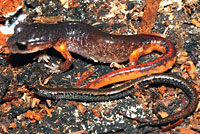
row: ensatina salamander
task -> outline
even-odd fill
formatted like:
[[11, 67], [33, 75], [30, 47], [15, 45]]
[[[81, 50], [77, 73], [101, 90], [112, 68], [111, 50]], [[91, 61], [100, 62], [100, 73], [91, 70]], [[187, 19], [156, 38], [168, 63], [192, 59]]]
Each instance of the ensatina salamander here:
[[[99, 88], [112, 83], [134, 79], [145, 75], [149, 75], [155, 73], [160, 73], [164, 72], [174, 65], [176, 58], [176, 54], [174, 46], [166, 39], [160, 37], [147, 35], [114, 35], [103, 32], [90, 25], [80, 22], [65, 22], [57, 24], [42, 24], [38, 23], [28, 24], [19, 24], [15, 29], [15, 33], [8, 39], [7, 44], [12, 53], [32, 53], [37, 51], [46, 49], [52, 47], [61, 53], [66, 60], [66, 61], [58, 67], [62, 71], [66, 71], [71, 65], [73, 61], [71, 56], [69, 52], [76, 53], [86, 58], [105, 63], [110, 63], [115, 62], [119, 63], [127, 61], [129, 58], [129, 67], [117, 70], [107, 74], [99, 78], [83, 87], [86, 88]], [[163, 56], [153, 61], [146, 63], [137, 65], [138, 58], [143, 55], [145, 55], [153, 51], [157, 51], [163, 53]]]
[[193, 88], [189, 82], [178, 76], [177, 76], [170, 74], [153, 74], [150, 76], [145, 76], [129, 81], [124, 84], [120, 86], [115, 88], [104, 89], [98, 90], [100, 89], [76, 88], [68, 88], [64, 89], [54, 88], [50, 88], [39, 86], [33, 88], [36, 94], [40, 95], [39, 96], [56, 99], [64, 99], [80, 101], [104, 101], [122, 98], [132, 93], [137, 89], [141, 89], [147, 85], [165, 83], [163, 84], [168, 84], [172, 86], [178, 87], [183, 90], [183, 92], [187, 95], [189, 99], [189, 103], [185, 109], [160, 120], [155, 120], [145, 123], [141, 124], [140, 127], [143, 126], [155, 126], [166, 125], [173, 122], [177, 121], [177, 120], [185, 118], [191, 114], [196, 109], [198, 102], [197, 95], [198, 97], [197, 91]]

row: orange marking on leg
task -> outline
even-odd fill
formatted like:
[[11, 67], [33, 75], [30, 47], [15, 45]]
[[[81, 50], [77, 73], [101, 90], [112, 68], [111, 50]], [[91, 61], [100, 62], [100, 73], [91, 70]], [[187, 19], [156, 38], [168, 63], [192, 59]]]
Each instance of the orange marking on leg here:
[[67, 70], [71, 65], [73, 61], [73, 59], [71, 55], [67, 50], [66, 47], [67, 41], [63, 42], [57, 42], [54, 47], [54, 49], [55, 49], [61, 53], [62, 55], [66, 60], [66, 61], [59, 66], [59, 69], [63, 72]]

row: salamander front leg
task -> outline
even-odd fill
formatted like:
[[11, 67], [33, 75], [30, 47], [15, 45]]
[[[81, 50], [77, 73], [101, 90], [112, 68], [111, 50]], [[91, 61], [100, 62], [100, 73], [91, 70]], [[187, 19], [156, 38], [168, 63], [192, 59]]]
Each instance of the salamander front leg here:
[[71, 55], [67, 50], [65, 46], [66, 46], [66, 42], [59, 42], [54, 46], [54, 50], [55, 49], [61, 53], [62, 55], [66, 60], [65, 62], [60, 65], [59, 66], [54, 64], [51, 66], [46, 65], [46, 67], [50, 68], [51, 70], [51, 72], [57, 72], [55, 73], [62, 72], [63, 72], [67, 70], [72, 65], [73, 61], [73, 59]]

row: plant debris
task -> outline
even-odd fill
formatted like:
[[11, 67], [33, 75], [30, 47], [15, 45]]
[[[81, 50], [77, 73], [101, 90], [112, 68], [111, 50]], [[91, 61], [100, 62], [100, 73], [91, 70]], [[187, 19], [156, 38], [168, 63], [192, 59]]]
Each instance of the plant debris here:
[[[160, 127], [150, 128], [152, 127], [137, 128], [140, 120], [148, 121], [165, 117], [184, 109], [189, 100], [181, 90], [167, 85], [159, 85], [151, 87], [144, 87], [145, 90], [137, 91], [129, 96], [118, 100], [103, 102], [91, 102], [91, 103], [62, 100], [50, 100], [38, 96], [34, 94], [30, 87], [38, 84], [53, 87], [79, 87], [111, 71], [128, 66], [128, 61], [122, 65], [115, 63], [113, 66], [118, 68], [112, 68], [107, 64], [96, 63], [72, 53], [75, 60], [72, 67], [64, 73], [58, 74], [52, 74], [49, 69], [44, 67], [45, 61], [37, 62], [34, 58], [41, 54], [41, 52], [32, 54], [18, 55], [10, 55], [6, 42], [11, 33], [3, 33], [7, 30], [3, 30], [4, 32], [0, 32], [0, 116], [0, 132], [3, 133], [69, 133], [73, 134], [92, 133], [111, 133], [115, 132], [130, 133], [185, 133], [199, 133], [200, 129], [199, 118], [200, 105], [195, 112], [189, 117], [164, 127]], [[200, 2], [197, 0], [187, 0], [183, 1], [179, 0], [138, 0], [115, 0], [97, 1], [75, 0], [61, 0], [57, 1], [47, 0], [29, 0], [19, 1], [5, 0], [0, 3], [1, 11], [0, 16], [1, 26], [13, 29], [15, 21], [19, 19], [18, 15], [23, 13], [24, 23], [58, 23], [64, 21], [83, 21], [103, 31], [118, 35], [132, 35], [138, 33], [151, 33], [164, 36], [172, 42], [176, 46], [178, 58], [176, 63], [172, 69], [167, 71], [183, 77], [192, 83], [199, 93], [200, 91], [200, 28], [199, 24], [200, 8], [199, 9]], [[48, 49], [46, 54], [52, 57], [49, 60], [48, 64], [54, 63], [58, 64], [64, 61], [62, 56], [52, 49]], [[160, 55], [155, 53], [140, 58], [138, 62], [141, 63], [147, 62]]]

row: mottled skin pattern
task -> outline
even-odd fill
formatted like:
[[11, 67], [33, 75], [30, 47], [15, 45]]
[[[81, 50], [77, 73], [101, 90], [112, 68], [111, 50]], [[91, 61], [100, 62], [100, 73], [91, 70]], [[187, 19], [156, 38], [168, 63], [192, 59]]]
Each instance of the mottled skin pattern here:
[[[85, 86], [85, 88], [99, 88], [112, 83], [134, 79], [145, 75], [149, 75], [155, 73], [160, 73], [164, 72], [173, 66], [176, 59], [176, 54], [174, 46], [166, 39], [160, 37], [148, 35], [114, 35], [103, 32], [87, 24], [80, 22], [64, 22], [57, 24], [41, 24], [37, 23], [33, 24], [22, 24], [18, 25], [15, 29], [15, 34], [9, 38], [7, 44], [12, 53], [31, 53], [48, 48], [52, 47], [61, 53], [66, 60], [63, 64], [60, 65], [59, 70], [65, 71], [72, 65], [73, 59], [69, 52], [76, 53], [86, 58], [91, 59], [95, 61], [106, 63], [116, 62], [120, 63], [129, 60], [129, 67], [114, 71], [99, 78]], [[163, 56], [151, 62], [146, 63], [137, 65], [138, 58], [141, 56], [152, 52], [153, 51], [158, 51], [164, 54]]]

